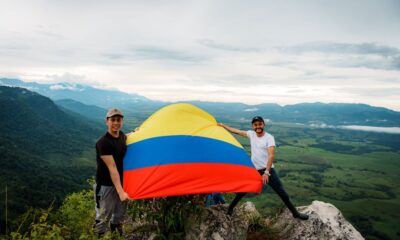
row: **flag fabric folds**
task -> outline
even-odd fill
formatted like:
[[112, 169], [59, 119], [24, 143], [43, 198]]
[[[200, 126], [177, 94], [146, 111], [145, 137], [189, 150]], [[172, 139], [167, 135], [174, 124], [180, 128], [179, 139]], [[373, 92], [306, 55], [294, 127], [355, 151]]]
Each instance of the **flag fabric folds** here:
[[124, 166], [123, 187], [132, 199], [142, 199], [147, 198], [218, 192], [261, 192], [262, 180], [240, 143], [229, 133], [223, 128], [218, 126], [214, 117], [201, 109], [190, 104], [172, 104], [157, 111], [144, 122], [137, 131], [129, 135], [127, 139], [127, 152], [124, 159]]

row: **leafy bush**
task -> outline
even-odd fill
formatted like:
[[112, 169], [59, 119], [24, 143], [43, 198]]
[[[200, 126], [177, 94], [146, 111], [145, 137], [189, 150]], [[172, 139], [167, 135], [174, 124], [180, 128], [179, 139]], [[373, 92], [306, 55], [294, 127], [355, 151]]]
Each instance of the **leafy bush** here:
[[30, 227], [30, 231], [23, 234], [19, 233], [19, 231], [11, 233], [11, 238], [14, 240], [43, 240], [64, 239], [62, 236], [65, 229], [64, 227], [59, 225], [60, 224], [51, 224], [48, 222], [48, 218], [51, 211], [51, 208], [50, 208], [46, 210], [42, 210], [41, 215], [39, 218], [38, 222], [33, 222]]
[[[10, 233], [13, 240], [41, 239], [100, 239], [94, 233], [92, 228], [95, 216], [93, 190], [89, 189], [79, 192], [70, 194], [64, 200], [60, 208], [55, 212], [51, 206], [47, 209], [31, 209], [26, 213], [24, 218], [17, 231]], [[148, 234], [152, 232], [157, 236], [156, 239], [182, 239], [184, 236], [186, 219], [190, 214], [202, 212], [200, 206], [204, 201], [202, 195], [189, 195], [185, 196], [161, 198], [135, 201], [130, 202], [128, 214], [132, 217], [133, 222], [140, 223], [144, 223], [142, 229], [136, 228], [135, 231], [142, 231]], [[118, 239], [123, 238], [117, 233], [106, 233], [101, 239]], [[132, 225], [132, 221], [130, 221], [123, 226], [128, 234], [133, 234]], [[90, 186], [94, 180], [88, 180]], [[29, 226], [24, 226], [27, 221]]]
[[[31, 209], [26, 212], [24, 218], [22, 219], [17, 231], [11, 233], [11, 237], [16, 240], [29, 239], [95, 239], [92, 229], [92, 224], [94, 221], [94, 205], [93, 190], [84, 190], [77, 193], [72, 193], [65, 198], [60, 208], [54, 213], [52, 205], [47, 209]], [[24, 223], [31, 220], [30, 226], [26, 227]], [[89, 184], [93, 182], [93, 180], [89, 180]]]
[[56, 216], [58, 221], [62, 223], [65, 227], [67, 231], [65, 237], [69, 239], [88, 239], [93, 237], [92, 225], [94, 221], [95, 215], [94, 207], [95, 205], [93, 195], [94, 195], [93, 191], [87, 190], [83, 190], [83, 191], [76, 193], [67, 196], [63, 204], [58, 211]]
[[180, 239], [184, 238], [186, 220], [189, 215], [194, 214], [200, 214], [202, 208], [200, 207], [204, 201], [202, 195], [188, 195], [184, 196], [174, 197], [157, 198], [146, 200], [133, 201], [130, 206], [129, 213], [132, 217], [133, 222], [142, 222], [142, 231], [146, 231], [153, 230], [157, 236], [158, 239]]

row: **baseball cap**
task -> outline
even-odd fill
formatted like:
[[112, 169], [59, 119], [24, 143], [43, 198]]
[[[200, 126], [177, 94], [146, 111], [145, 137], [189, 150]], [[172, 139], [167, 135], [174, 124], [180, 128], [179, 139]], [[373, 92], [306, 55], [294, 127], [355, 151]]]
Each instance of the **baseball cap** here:
[[264, 124], [264, 121], [262, 117], [260, 116], [255, 116], [254, 118], [253, 116], [252, 123], [252, 124], [257, 121], [263, 122]]
[[116, 115], [123, 117], [124, 117], [123, 113], [119, 110], [115, 108], [110, 109], [107, 113], [106, 118], [111, 118], [109, 117], [118, 116]]

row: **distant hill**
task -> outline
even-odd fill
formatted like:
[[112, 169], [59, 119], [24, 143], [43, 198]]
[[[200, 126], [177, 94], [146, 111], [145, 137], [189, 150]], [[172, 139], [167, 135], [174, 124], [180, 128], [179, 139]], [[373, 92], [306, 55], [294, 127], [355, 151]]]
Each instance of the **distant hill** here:
[[105, 118], [107, 111], [107, 109], [103, 108], [93, 105], [87, 105], [77, 101], [70, 99], [64, 99], [60, 100], [56, 100], [55, 103], [60, 106], [64, 108], [77, 113], [86, 117], [90, 119], [101, 121], [103, 121]]
[[206, 110], [212, 114], [218, 119], [224, 121], [239, 121], [250, 122], [252, 117], [259, 115], [273, 122], [287, 122], [307, 124], [325, 125], [355, 125], [378, 126], [400, 126], [400, 112], [395, 111], [380, 107], [374, 107], [369, 105], [363, 104], [329, 103], [303, 103], [291, 105], [281, 106], [277, 104], [270, 104], [248, 105], [241, 103], [220, 103], [193, 101], [192, 103]]
[[[349, 125], [384, 126], [396, 127], [400, 126], [400, 113], [389, 109], [362, 104], [332, 103], [304, 103], [282, 106], [273, 103], [269, 103], [254, 105], [250, 105], [236, 102], [232, 103], [193, 101], [185, 101], [196, 105], [211, 113], [220, 121], [238, 121], [249, 122], [252, 117], [256, 115], [260, 115], [274, 122], [287, 122], [307, 124]], [[121, 108], [129, 116], [134, 117], [141, 121], [158, 109], [172, 102], [167, 102], [153, 101], [140, 95], [124, 93], [116, 90], [108, 90], [100, 89], [85, 85], [68, 83], [46, 84], [42, 84], [22, 81], [17, 79], [13, 79], [1, 78], [0, 85], [24, 87], [37, 92], [54, 100], [59, 100], [58, 104], [70, 110], [95, 119], [99, 117], [101, 110], [93, 108], [92, 106], [88, 109], [77, 102], [87, 105], [93, 105], [105, 109], [116, 107]], [[93, 115], [87, 113], [89, 112], [93, 113]]]
[[0, 137], [0, 150], [1, 154], [0, 163], [0, 224], [4, 226], [4, 212], [5, 187], [8, 186], [8, 207], [9, 219], [15, 219], [16, 215], [23, 213], [29, 206], [48, 208], [53, 200], [57, 206], [67, 193], [80, 190], [90, 176], [94, 176], [95, 168], [95, 161], [92, 157], [95, 141], [101, 134], [103, 130], [91, 122], [83, 121], [63, 111], [48, 98], [26, 89], [0, 86], [0, 108], [2, 112], [0, 116], [0, 127], [2, 131]]
[[300, 103], [302, 104], [288, 105], [284, 107], [287, 118], [292, 121], [307, 122], [313, 121], [316, 122], [320, 121], [332, 125], [360, 125], [383, 126], [400, 126], [400, 112], [398, 112], [381, 107], [375, 107], [365, 104], [328, 103], [330, 104], [322, 103]]
[[26, 82], [16, 79], [0, 78], [0, 85], [19, 87], [25, 88], [55, 100], [70, 99], [90, 105], [96, 105], [105, 108], [109, 108], [117, 105], [133, 103], [143, 103], [152, 102], [152, 101], [142, 96], [135, 94], [130, 94], [114, 90], [108, 90], [96, 88], [86, 85], [71, 83], [65, 83], [43, 84], [32, 82]]

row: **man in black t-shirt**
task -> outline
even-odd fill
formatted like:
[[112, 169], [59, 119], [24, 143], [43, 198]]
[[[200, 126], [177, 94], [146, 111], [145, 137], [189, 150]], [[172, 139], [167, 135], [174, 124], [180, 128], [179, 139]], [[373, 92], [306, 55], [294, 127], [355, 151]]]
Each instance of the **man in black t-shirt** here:
[[94, 226], [94, 232], [99, 235], [103, 234], [109, 229], [108, 224], [110, 221], [110, 227], [112, 231], [118, 231], [122, 233], [121, 223], [126, 212], [127, 208], [127, 200], [129, 200], [129, 196], [122, 188], [123, 164], [123, 159], [127, 149], [126, 142], [126, 136], [121, 130], [123, 123], [123, 115], [121, 111], [115, 108], [109, 110], [106, 116], [107, 133], [98, 140], [96, 144], [96, 158], [97, 164], [96, 183], [94, 187], [96, 204], [96, 222]]

